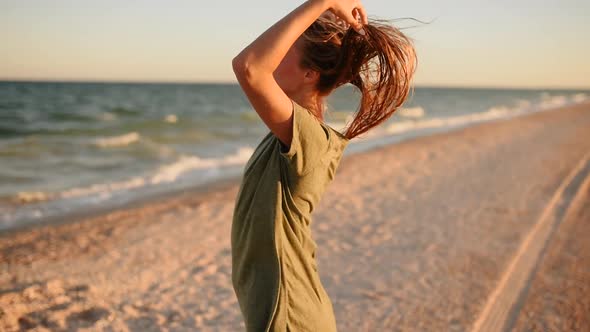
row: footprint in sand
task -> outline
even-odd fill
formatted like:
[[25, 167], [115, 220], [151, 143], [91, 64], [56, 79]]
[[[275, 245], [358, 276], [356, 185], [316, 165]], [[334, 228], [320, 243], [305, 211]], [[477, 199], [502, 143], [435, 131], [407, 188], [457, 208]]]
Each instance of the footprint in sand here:
[[87, 328], [92, 326], [98, 321], [109, 316], [110, 315], [110, 311], [104, 308], [98, 307], [94, 307], [92, 308], [70, 314], [66, 319], [67, 325], [70, 330], [81, 328]]

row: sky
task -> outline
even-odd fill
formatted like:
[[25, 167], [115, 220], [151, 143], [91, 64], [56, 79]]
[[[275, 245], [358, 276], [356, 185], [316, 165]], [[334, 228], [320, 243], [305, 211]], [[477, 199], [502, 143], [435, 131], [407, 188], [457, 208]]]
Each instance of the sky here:
[[[236, 0], [192, 1], [170, 0], [45, 0], [0, 0], [0, 80], [146, 81], [155, 82], [237, 82], [231, 67], [231, 59], [270, 26], [301, 4], [302, 0]], [[429, 23], [423, 24], [407, 21], [404, 30], [414, 41], [418, 56], [418, 67], [414, 82], [418, 86], [434, 86], [542, 88], [573, 88], [590, 89], [590, 44], [587, 40], [590, 29], [590, 0], [470, 0], [414, 0], [410, 1], [366, 0], [363, 3], [369, 17], [388, 19], [410, 17]]]

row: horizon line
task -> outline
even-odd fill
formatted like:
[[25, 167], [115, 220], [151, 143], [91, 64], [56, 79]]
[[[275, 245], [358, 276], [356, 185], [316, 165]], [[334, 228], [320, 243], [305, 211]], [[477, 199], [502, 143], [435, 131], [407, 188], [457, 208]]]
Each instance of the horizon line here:
[[[180, 80], [176, 81], [172, 80], [142, 80], [92, 79], [26, 79], [0, 78], [0, 83], [67, 83], [90, 84], [157, 84], [168, 85], [191, 85], [195, 84], [212, 85], [239, 85], [238, 81], [198, 81], [188, 80], [184, 81]], [[569, 86], [564, 87], [556, 86], [516, 86], [480, 85], [443, 84], [423, 83], [413, 85], [414, 88], [444, 88], [467, 89], [493, 89], [516, 90], [577, 90], [590, 91], [590, 86], [583, 87], [581, 86]], [[344, 85], [351, 85], [350, 82]]]

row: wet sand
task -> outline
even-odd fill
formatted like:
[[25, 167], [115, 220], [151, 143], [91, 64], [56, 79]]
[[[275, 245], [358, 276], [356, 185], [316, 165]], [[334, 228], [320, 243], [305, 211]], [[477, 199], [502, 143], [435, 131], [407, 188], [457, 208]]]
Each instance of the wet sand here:
[[[536, 226], [564, 181], [590, 150], [590, 102], [579, 105], [491, 122], [382, 147], [344, 158], [334, 180], [314, 213], [312, 229], [317, 245], [318, 272], [332, 301], [340, 331], [468, 331], [478, 321], [523, 242]], [[67, 223], [8, 232], [0, 236], [0, 330], [12, 331], [31, 328], [39, 330], [145, 331], [173, 330], [242, 331], [244, 326], [231, 284], [230, 232], [232, 209], [239, 184], [234, 182], [206, 194], [186, 193]], [[578, 313], [589, 308], [581, 292], [562, 291], [571, 284], [558, 281], [571, 278], [587, 278], [590, 261], [579, 251], [588, 246], [584, 230], [588, 228], [587, 213], [576, 213], [564, 199], [562, 221], [556, 219], [557, 230], [548, 237], [548, 249], [542, 251], [539, 262], [508, 317], [517, 329], [529, 330], [527, 317], [539, 317], [540, 326], [560, 326], [563, 321], [586, 324]], [[552, 305], [539, 296], [548, 286], [555, 295]], [[554, 309], [555, 302], [567, 308]], [[557, 272], [563, 279], [550, 276]]]

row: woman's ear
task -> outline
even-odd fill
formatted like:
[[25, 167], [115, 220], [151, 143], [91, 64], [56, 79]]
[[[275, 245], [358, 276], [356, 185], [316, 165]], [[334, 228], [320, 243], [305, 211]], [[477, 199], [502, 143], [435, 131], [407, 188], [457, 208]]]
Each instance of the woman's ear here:
[[304, 82], [307, 83], [314, 83], [314, 85], [318, 81], [320, 76], [319, 72], [311, 69], [309, 69], [305, 71]]

